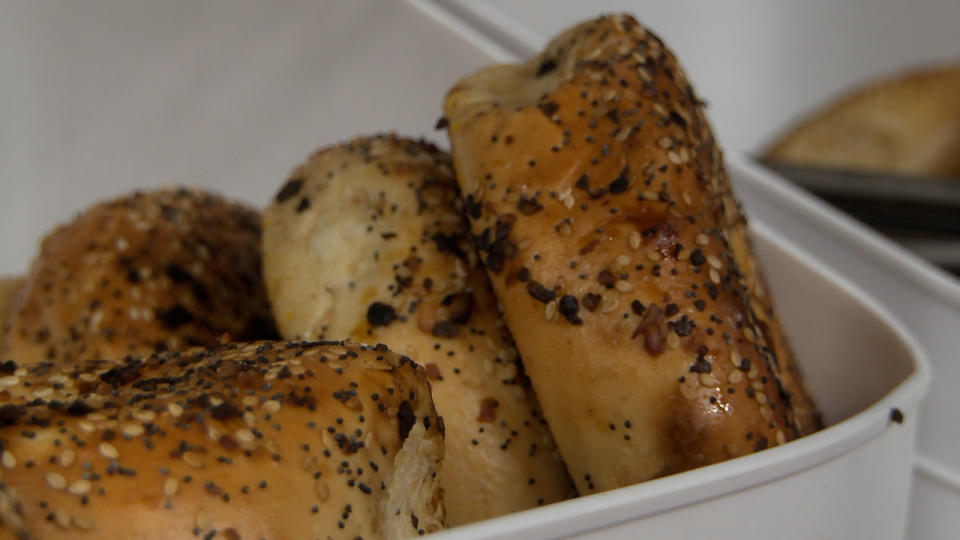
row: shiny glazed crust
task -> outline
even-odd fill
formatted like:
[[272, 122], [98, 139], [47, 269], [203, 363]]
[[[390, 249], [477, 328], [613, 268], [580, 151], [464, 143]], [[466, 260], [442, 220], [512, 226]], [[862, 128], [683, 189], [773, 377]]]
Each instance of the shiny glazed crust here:
[[446, 428], [444, 468], [441, 474], [448, 525], [454, 526], [561, 500], [571, 494], [572, 487], [522, 368], [468, 234], [468, 222], [456, 208], [459, 193], [448, 156], [429, 144], [389, 135], [354, 139], [347, 144], [322, 149], [294, 171], [264, 214], [264, 269], [270, 296], [281, 333], [288, 338], [350, 338], [367, 342], [382, 342], [425, 366], [438, 412], [443, 416]]
[[227, 334], [233, 340], [265, 339], [275, 337], [259, 264], [259, 215], [246, 207], [198, 190], [171, 189], [137, 193], [93, 206], [46, 237], [19, 294], [10, 308], [4, 359], [13, 358], [23, 364], [45, 361], [67, 362], [89, 358], [108, 358], [214, 344]]
[[813, 431], [819, 422], [772, 311], [747, 241], [744, 220], [731, 191], [719, 151], [696, 96], [676, 60], [662, 42], [628, 15], [605, 16], [565, 31], [526, 64], [490, 67], [462, 79], [448, 93], [444, 110], [458, 178], [486, 268], [557, 443], [581, 494], [608, 489], [762, 450]]
[[[406, 358], [398, 357], [382, 346], [366, 347], [351, 343], [265, 343], [230, 345], [116, 361], [84, 361], [66, 368], [41, 364], [4, 370], [4, 404], [0, 411], [0, 537], [12, 530], [28, 531], [40, 538], [322, 538], [403, 538], [438, 530], [443, 519], [440, 488], [435, 478], [442, 453], [442, 425], [434, 410], [423, 371]], [[11, 487], [21, 502], [11, 505]]]

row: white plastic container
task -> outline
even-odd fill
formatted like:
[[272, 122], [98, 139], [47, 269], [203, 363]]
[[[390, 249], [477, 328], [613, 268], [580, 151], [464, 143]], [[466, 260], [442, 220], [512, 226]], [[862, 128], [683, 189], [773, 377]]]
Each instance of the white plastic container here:
[[[99, 198], [153, 185], [178, 182], [212, 188], [262, 206], [292, 166], [314, 148], [357, 134], [394, 129], [406, 134], [429, 135], [447, 84], [483, 64], [523, 54], [530, 37], [507, 21], [481, 30], [444, 6], [427, 1], [319, 3], [280, 0], [267, 4], [247, 0], [220, 4], [222, 11], [186, 0], [163, 3], [27, 4], [0, 8], [0, 71], [10, 83], [0, 88], [3, 144], [0, 148], [0, 245], [5, 248], [0, 273], [23, 272], [41, 233]], [[747, 457], [446, 532], [449, 537], [538, 537], [580, 535], [663, 538], [704, 537], [769, 538], [901, 538], [906, 517], [917, 404], [930, 377], [923, 352], [895, 318], [831, 269], [839, 267], [849, 276], [874, 268], [858, 285], [903, 302], [916, 314], [922, 309], [908, 301], [920, 290], [917, 263], [746, 162], [734, 158], [729, 169], [753, 222], [753, 233], [780, 312], [814, 394], [831, 427], [809, 437]], [[958, 367], [936, 383], [945, 388], [960, 381]], [[957, 326], [930, 330], [946, 344]], [[889, 422], [892, 407], [903, 412], [903, 424]], [[945, 499], [933, 493], [929, 510]]]

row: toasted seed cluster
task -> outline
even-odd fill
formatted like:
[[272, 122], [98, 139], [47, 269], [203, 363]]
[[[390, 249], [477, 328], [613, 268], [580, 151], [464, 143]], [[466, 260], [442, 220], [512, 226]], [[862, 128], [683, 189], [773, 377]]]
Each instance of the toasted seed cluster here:
[[447, 95], [445, 114], [460, 182], [480, 253], [565, 459], [581, 493], [606, 489], [760, 450], [813, 431], [820, 424], [771, 309], [745, 235], [745, 221], [730, 188], [717, 147], [697, 97], [678, 63], [660, 39], [628, 15], [605, 16], [565, 31], [526, 65], [490, 67], [462, 80]]
[[448, 155], [429, 144], [390, 135], [357, 138], [346, 144], [322, 149], [294, 171], [265, 213], [263, 250], [268, 292], [285, 338], [350, 338], [368, 342], [382, 342], [422, 364], [431, 383], [433, 399], [446, 424], [445, 455], [441, 481], [444, 490], [448, 525], [454, 526], [561, 500], [572, 493], [571, 484], [531, 389], [510, 335], [503, 322], [473, 244]]
[[[25, 522], [39, 538], [66, 538], [88, 533], [91, 538], [195, 536], [206, 538], [270, 538], [294, 536], [379, 537], [389, 531], [408, 537], [438, 530], [443, 517], [435, 478], [442, 450], [442, 422], [434, 412], [424, 372], [408, 359], [394, 355], [383, 346], [369, 347], [343, 342], [305, 343], [261, 343], [157, 354], [118, 361], [86, 361], [66, 370], [47, 362], [13, 367], [19, 382], [0, 391], [0, 472], [0, 520], [14, 530]], [[6, 486], [16, 486], [20, 501], [11, 498]]]
[[263, 284], [259, 252], [260, 226], [257, 212], [204, 191], [181, 188], [137, 193], [94, 206], [51, 233], [43, 242], [39, 254], [11, 307], [2, 359], [14, 358], [22, 364], [42, 361], [67, 362], [87, 358], [110, 358], [213, 344], [226, 335], [236, 340], [265, 339], [275, 336]]

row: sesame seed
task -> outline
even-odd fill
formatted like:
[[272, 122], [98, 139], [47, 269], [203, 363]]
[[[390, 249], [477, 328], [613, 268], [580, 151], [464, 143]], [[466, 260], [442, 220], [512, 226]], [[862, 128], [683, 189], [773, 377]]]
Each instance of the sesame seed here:
[[78, 528], [82, 530], [87, 531], [93, 529], [94, 525], [93, 519], [85, 516], [72, 515], [73, 524]]
[[134, 418], [142, 422], [150, 422], [154, 421], [156, 417], [156, 413], [152, 410], [144, 409], [140, 409], [131, 414]]
[[9, 469], [15, 467], [17, 463], [15, 456], [8, 450], [4, 450], [2, 454], [2, 458], [0, 460], [4, 466]]
[[734, 370], [729, 374], [728, 379], [729, 383], [735, 384], [741, 381], [743, 376], [743, 372], [739, 370]]
[[626, 126], [617, 133], [614, 138], [617, 142], [621, 142], [627, 139], [630, 135], [633, 129], [633, 126]]
[[142, 424], [128, 424], [123, 427], [121, 431], [124, 436], [129, 438], [136, 437], [144, 433], [145, 429]]
[[45, 478], [48, 485], [54, 489], [64, 489], [67, 484], [66, 480], [61, 474], [50, 472], [46, 474]]
[[173, 478], [167, 478], [163, 485], [163, 491], [165, 496], [169, 497], [173, 497], [177, 493], [178, 489], [178, 481]]
[[179, 404], [175, 403], [170, 403], [166, 406], [168, 411], [174, 418], [180, 417], [183, 413], [183, 408]]
[[239, 429], [235, 431], [236, 438], [243, 444], [249, 444], [255, 442], [255, 436], [250, 430], [246, 429]]
[[645, 252], [645, 256], [649, 261], [654, 262], [660, 261], [662, 258], [661, 254], [655, 250], [651, 249], [647, 249]]
[[556, 318], [557, 310], [557, 302], [555, 299], [548, 302], [545, 306], [545, 318], [551, 321]]
[[756, 335], [754, 331], [748, 326], [744, 326], [742, 329], [742, 334], [745, 339], [750, 343], [756, 343]]
[[679, 348], [680, 342], [678, 334], [674, 330], [669, 330], [666, 336], [666, 341], [667, 345], [670, 349], [675, 350]]
[[766, 394], [762, 392], [758, 392], [757, 394], [756, 392], [755, 398], [758, 403], [762, 405], [766, 404], [768, 401]]
[[196, 519], [196, 527], [202, 530], [206, 530], [210, 528], [210, 519], [206, 512], [202, 511], [197, 512]]
[[317, 481], [316, 486], [316, 491], [319, 498], [322, 503], [328, 500], [330, 493], [330, 487], [326, 482], [322, 481]]
[[680, 165], [682, 162], [680, 155], [676, 151], [670, 150], [672, 151], [668, 151], [667, 156], [670, 162], [676, 165]]
[[698, 378], [700, 383], [704, 386], [709, 387], [714, 387], [719, 383], [712, 373], [699, 373]]
[[54, 511], [54, 520], [57, 525], [62, 528], [65, 529], [69, 528], [71, 521], [71, 515], [66, 511], [62, 509], [58, 509]]
[[616, 259], [617, 264], [621, 266], [626, 266], [630, 264], [632, 259], [629, 255], [628, 255], [622, 254], [624, 255], [619, 255]]
[[720, 259], [714, 255], [711, 254], [706, 256], [707, 261], [710, 266], [718, 270], [722, 269], [723, 265]]
[[68, 492], [75, 495], [83, 495], [89, 493], [92, 487], [91, 481], [85, 479], [81, 479], [72, 483], [68, 488]]
[[641, 234], [638, 231], [634, 230], [629, 233], [628, 238], [628, 243], [631, 248], [635, 250], [640, 248], [642, 240]]
[[760, 410], [761, 414], [765, 420], [769, 420], [772, 416], [772, 413], [771, 408], [765, 405], [761, 405]]
[[111, 444], [107, 442], [102, 442], [99, 446], [99, 451], [102, 456], [108, 459], [116, 459], [119, 457], [119, 453], [115, 447]]
[[614, 284], [618, 291], [625, 292], [629, 292], [634, 289], [632, 285], [627, 281], [623, 280], [619, 280]]
[[680, 393], [685, 399], [692, 400], [696, 398], [696, 391], [688, 385], [682, 384], [680, 386]]
[[712, 283], [717, 284], [721, 283], [720, 282], [720, 276], [716, 269], [712, 268], [711, 267], [708, 273], [710, 279]]
[[687, 206], [692, 206], [693, 201], [689, 194], [685, 191], [683, 191], [681, 195], [682, 195], [682, 199]]
[[668, 136], [664, 136], [657, 140], [658, 146], [662, 149], [666, 149], [670, 148], [673, 144], [673, 140]]
[[778, 430], [775, 437], [778, 445], [784, 445], [786, 441], [784, 432], [782, 430]]
[[15, 375], [10, 375], [8, 376], [0, 377], [0, 386], [14, 386], [20, 384], [20, 378]]
[[191, 467], [197, 468], [201, 468], [203, 464], [199, 457], [196, 453], [189, 451], [183, 453], [182, 458], [185, 463]]
[[709, 244], [709, 237], [705, 234], [701, 233], [696, 236], [695, 242], [699, 245], [704, 246], [705, 246]]
[[273, 400], [268, 400], [263, 403], [262, 408], [265, 412], [272, 414], [280, 410], [281, 405], [279, 401]]
[[84, 420], [78, 421], [78, 428], [82, 431], [86, 433], [93, 433], [96, 429], [95, 425], [91, 422]]
[[601, 313], [609, 313], [615, 311], [617, 308], [619, 303], [615, 298], [607, 297], [602, 300], [600, 308]]
[[76, 456], [75, 452], [71, 449], [64, 449], [60, 456], [60, 465], [65, 468], [70, 466], [75, 462]]

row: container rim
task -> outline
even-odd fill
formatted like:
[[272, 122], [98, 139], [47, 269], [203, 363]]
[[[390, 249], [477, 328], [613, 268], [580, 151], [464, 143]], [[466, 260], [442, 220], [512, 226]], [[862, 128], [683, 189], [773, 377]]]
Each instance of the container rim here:
[[881, 305], [851, 282], [805, 252], [789, 240], [759, 220], [752, 220], [749, 226], [751, 235], [765, 237], [792, 255], [799, 255], [811, 271], [829, 281], [870, 312], [903, 344], [913, 362], [912, 371], [904, 380], [869, 407], [816, 433], [761, 452], [657, 479], [600, 493], [588, 495], [471, 524], [436, 533], [437, 538], [470, 537], [494, 538], [532, 533], [545, 524], [566, 534], [575, 534], [693, 504], [790, 476], [843, 455], [875, 438], [891, 425], [890, 412], [894, 407], [913, 411], [929, 385], [931, 374], [929, 361], [923, 348], [898, 320]]
[[885, 258], [889, 268], [916, 286], [929, 292], [960, 309], [960, 280], [924, 260], [913, 253], [881, 236], [859, 221], [835, 210], [831, 206], [794, 185], [757, 163], [749, 155], [733, 154], [724, 158], [730, 176], [741, 176], [750, 178], [751, 187], [763, 190], [767, 195], [783, 201], [804, 218], [811, 222], [819, 222], [827, 226], [848, 243], [861, 245], [866, 249]]

